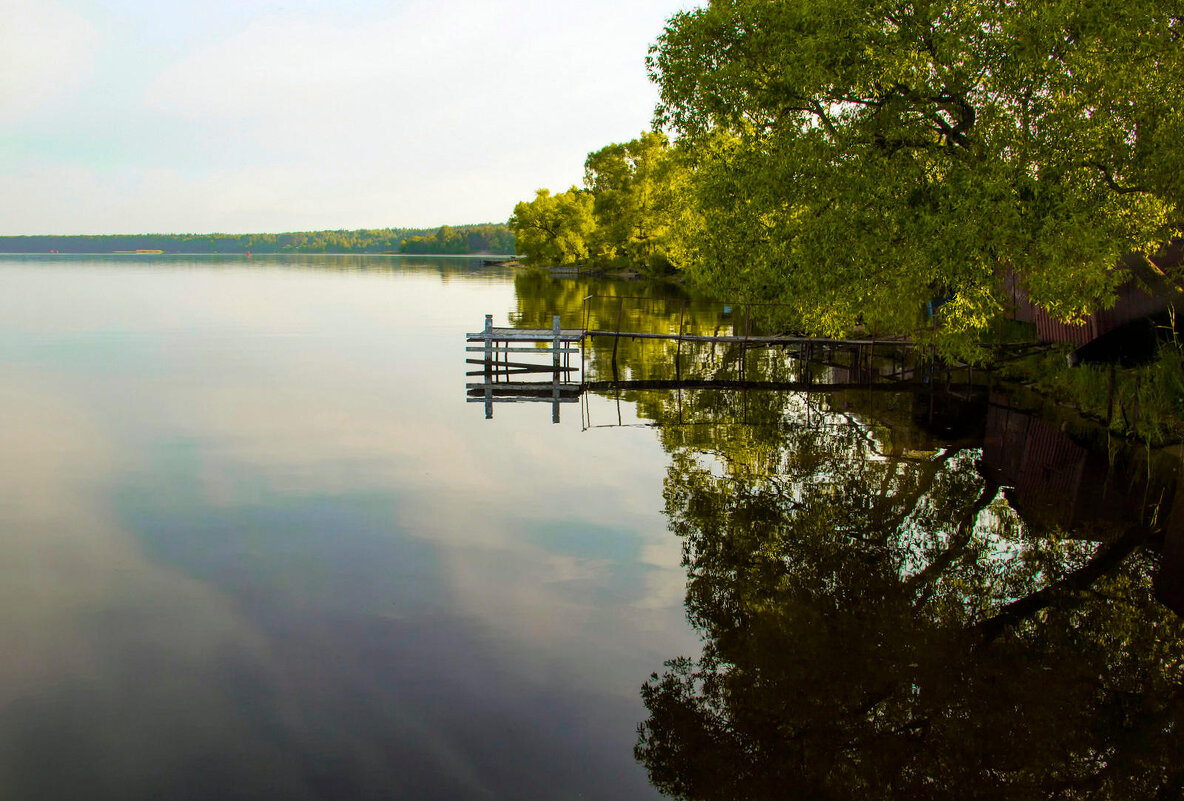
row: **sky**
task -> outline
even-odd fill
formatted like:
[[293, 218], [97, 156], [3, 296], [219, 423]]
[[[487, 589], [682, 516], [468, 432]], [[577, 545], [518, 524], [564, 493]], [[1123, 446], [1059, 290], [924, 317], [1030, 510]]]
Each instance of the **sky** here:
[[611, 142], [632, 139], [650, 126], [657, 94], [644, 69], [647, 51], [673, 13], [699, 5], [689, 0], [72, 0], [0, 0], [0, 235], [249, 232], [430, 226], [506, 220], [517, 201], [531, 198], [540, 186], [559, 191], [581, 182], [586, 154]]

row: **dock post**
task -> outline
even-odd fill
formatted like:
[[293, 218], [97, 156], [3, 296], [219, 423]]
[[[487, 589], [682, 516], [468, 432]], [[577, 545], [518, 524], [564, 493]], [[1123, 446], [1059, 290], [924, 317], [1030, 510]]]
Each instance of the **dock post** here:
[[494, 419], [494, 315], [485, 315], [485, 420]]
[[620, 332], [624, 295], [619, 300], [616, 331], [614, 338], [612, 356], [611, 360], [615, 381], [617, 360], [617, 350], [620, 337]]
[[876, 376], [875, 367], [875, 356], [876, 334], [874, 327], [871, 333], [871, 341], [868, 347], [867, 362], [868, 360], [868, 383], [872, 384]]
[[[679, 332], [676, 348], [675, 367], [675, 374], [676, 380], [680, 380], [680, 365], [681, 345], [684, 332], [684, 324], [687, 299], [683, 298], [680, 311]], [[681, 421], [681, 410], [680, 412], [680, 423]]]
[[586, 343], [590, 338], [588, 333], [590, 324], [590, 301], [593, 296], [589, 295], [584, 297], [583, 306], [582, 327], [580, 333], [579, 345], [580, 351], [580, 378], [581, 384], [586, 381], [585, 360], [585, 349]]
[[560, 368], [560, 360], [561, 356], [560, 351], [561, 340], [560, 315], [553, 315], [553, 368], [557, 375]]
[[560, 362], [561, 356], [560, 352], [561, 340], [560, 315], [553, 315], [553, 364], [552, 421], [554, 425], [560, 422]]
[[491, 369], [493, 357], [493, 314], [485, 314], [484, 342], [484, 355], [487, 371]]
[[741, 381], [745, 381], [745, 359], [750, 329], [751, 303], [745, 305], [746, 306], [744, 339], [740, 347], [739, 377]]

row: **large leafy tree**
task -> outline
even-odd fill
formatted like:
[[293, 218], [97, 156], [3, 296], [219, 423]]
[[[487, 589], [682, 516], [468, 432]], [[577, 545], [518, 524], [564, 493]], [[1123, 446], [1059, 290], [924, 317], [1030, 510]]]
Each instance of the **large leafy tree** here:
[[707, 7], [675, 15], [650, 55], [650, 70], [662, 93], [658, 117], [697, 158], [698, 201], [705, 217], [693, 272], [717, 291], [788, 302], [799, 326], [835, 334], [862, 322], [886, 331], [910, 331], [927, 300], [943, 300], [938, 319], [947, 351], [967, 352], [978, 334], [1005, 308], [1002, 279], [1013, 273], [1034, 301], [1067, 320], [1109, 301], [1127, 274], [1117, 261], [1126, 252], [1155, 253], [1179, 221], [1184, 188], [1184, 7], [1180, 0], [1105, 0], [712, 0]]
[[637, 139], [623, 143], [613, 143], [588, 155], [585, 165], [585, 186], [593, 193], [596, 224], [594, 238], [599, 252], [607, 258], [621, 260], [631, 265], [659, 269], [669, 266], [678, 233], [688, 175], [666, 136], [658, 132], [645, 132]]
[[593, 199], [589, 193], [573, 187], [566, 192], [553, 196], [548, 189], [539, 189], [534, 201], [517, 203], [508, 224], [516, 238], [516, 249], [528, 264], [552, 265], [571, 264], [587, 258], [589, 254], [588, 238], [594, 227], [592, 212]]

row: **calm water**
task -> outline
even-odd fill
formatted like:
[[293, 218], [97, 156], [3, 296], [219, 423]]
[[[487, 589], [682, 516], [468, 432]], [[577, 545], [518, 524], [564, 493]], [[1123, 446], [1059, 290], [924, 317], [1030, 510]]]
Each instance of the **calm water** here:
[[[1184, 632], [1166, 602], [1178, 597], [1183, 502], [1174, 458], [1128, 452], [1039, 414], [1001, 387], [936, 385], [899, 392], [674, 391], [625, 385], [564, 406], [557, 426], [546, 403], [496, 404], [492, 421], [465, 394], [463, 335], [492, 312], [498, 325], [580, 324], [587, 294], [607, 294], [588, 313], [607, 328], [628, 292], [631, 330], [718, 329], [724, 317], [673, 289], [523, 276], [464, 260], [333, 257], [240, 259], [3, 257], [0, 268], [0, 797], [18, 799], [455, 799], [716, 797], [948, 798], [1149, 797], [1184, 786]], [[627, 341], [618, 355], [620, 377], [665, 379], [682, 372], [722, 379], [843, 384], [852, 374], [842, 363], [806, 368], [781, 354], [732, 354]], [[589, 353], [587, 378], [608, 378], [610, 354]]]

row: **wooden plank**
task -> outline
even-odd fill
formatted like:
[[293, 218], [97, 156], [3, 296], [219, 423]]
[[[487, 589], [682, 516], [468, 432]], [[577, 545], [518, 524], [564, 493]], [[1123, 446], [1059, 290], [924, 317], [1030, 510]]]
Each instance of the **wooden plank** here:
[[[496, 363], [496, 369], [492, 364], [489, 372], [502, 372], [506, 367], [529, 371], [546, 372], [577, 371], [579, 368], [566, 366], [555, 366], [547, 364], [514, 362], [508, 361], [500, 361]], [[465, 360], [467, 364], [472, 364], [479, 365], [490, 364], [482, 359], [474, 359], [470, 358]]]
[[[571, 404], [580, 402], [579, 396], [562, 396], [557, 399], [552, 398], [550, 394], [539, 396], [497, 396], [496, 393], [490, 401], [494, 403], [526, 403], [530, 402], [541, 403], [552, 403]], [[487, 399], [479, 396], [470, 396], [466, 398], [466, 402], [473, 403], [485, 403]]]
[[[551, 392], [555, 385], [553, 381], [540, 382], [520, 381], [518, 382], [498, 382], [466, 383], [466, 390], [479, 390], [483, 391], [491, 387], [496, 391], [500, 389], [511, 394], [517, 392], [527, 393], [540, 392]], [[572, 383], [559, 383], [559, 388], [566, 393], [578, 393], [582, 391], [583, 385]]]
[[[908, 347], [915, 345], [909, 340], [833, 339], [786, 336], [706, 336], [670, 334], [621, 332], [619, 336], [623, 338], [666, 340], [679, 340], [689, 342], [697, 342], [783, 344], [812, 344], [845, 346], [868, 345], [875, 343]], [[618, 337], [617, 331], [599, 330], [591, 330], [586, 333], [590, 336], [603, 336]]]
[[[518, 368], [511, 368], [497, 371], [479, 370], [466, 371], [465, 375], [468, 377], [480, 376], [491, 375], [491, 383], [514, 383], [503, 380], [515, 376], [538, 374], [550, 374], [554, 372], [548, 367], [543, 369], [531, 368], [532, 369]], [[566, 371], [562, 370], [559, 372], [577, 372], [574, 369]], [[562, 380], [568, 380], [570, 376], [564, 375]]]
[[[543, 338], [549, 338], [553, 332], [553, 327], [541, 328], [536, 329], [532, 328], [506, 327], [493, 327], [493, 332], [495, 336], [507, 334], [529, 334], [539, 336]], [[561, 328], [561, 332], [579, 334], [583, 333], [583, 329], [565, 328]]]
[[[498, 350], [502, 352], [529, 353], [534, 353], [542, 355], [548, 354], [552, 352], [550, 345], [545, 347], [499, 347]], [[561, 353], [579, 353], [579, 348], [565, 346], [559, 349]], [[466, 346], [466, 352], [482, 352], [486, 349], [482, 346]]]
[[[786, 344], [816, 344], [842, 346], [854, 346], [871, 345], [876, 343], [912, 347], [916, 343], [903, 339], [842, 339], [778, 335], [750, 336], [730, 335], [699, 335], [632, 332], [608, 330], [559, 329], [558, 339], [563, 342], [580, 342], [584, 336], [606, 336], [691, 342]], [[534, 329], [495, 327], [489, 326], [484, 331], [465, 334], [468, 342], [483, 342], [487, 336], [495, 341], [553, 343], [556, 338], [554, 329]]]
[[[691, 379], [675, 380], [589, 381], [581, 385], [586, 391], [632, 390], [667, 390], [682, 389], [686, 390], [707, 389], [756, 390], [802, 392], [814, 391], [823, 392], [835, 392], [849, 390], [899, 392], [911, 389], [930, 390], [938, 389], [933, 384], [919, 381], [881, 382], [841, 382], [823, 383], [803, 381], [791, 382], [765, 382], [717, 379], [695, 380]], [[940, 388], [945, 389], [974, 385], [944, 384]]]
[[[503, 328], [491, 328], [489, 332], [490, 338], [496, 341], [528, 341], [551, 342], [554, 337], [554, 329], [525, 329]], [[560, 340], [567, 342], [578, 342], [586, 333], [581, 329], [560, 329]], [[483, 341], [486, 335], [486, 331], [465, 334], [468, 342]]]
[[[491, 392], [486, 391], [486, 388], [470, 390], [466, 393], [468, 397], [529, 397], [550, 398], [554, 397], [554, 391], [552, 387], [528, 389], [505, 384], [501, 385], [493, 384]], [[557, 397], [564, 399], [578, 399], [582, 393], [572, 390], [570, 386], [566, 386]]]
[[[754, 390], [828, 393], [848, 390], [896, 392], [909, 389], [935, 391], [935, 386], [926, 382], [879, 383], [846, 382], [825, 384], [802, 382], [762, 382], [719, 380], [687, 380], [683, 381], [638, 380], [617, 382], [603, 381], [579, 384], [543, 382], [466, 383], [466, 394], [470, 400], [479, 401], [491, 397], [499, 402], [511, 398], [527, 398], [541, 400], [554, 400], [557, 385], [561, 402], [576, 402], [585, 391], [655, 390], [683, 389], [688, 390]], [[943, 388], [948, 391], [960, 386], [950, 385]]]

